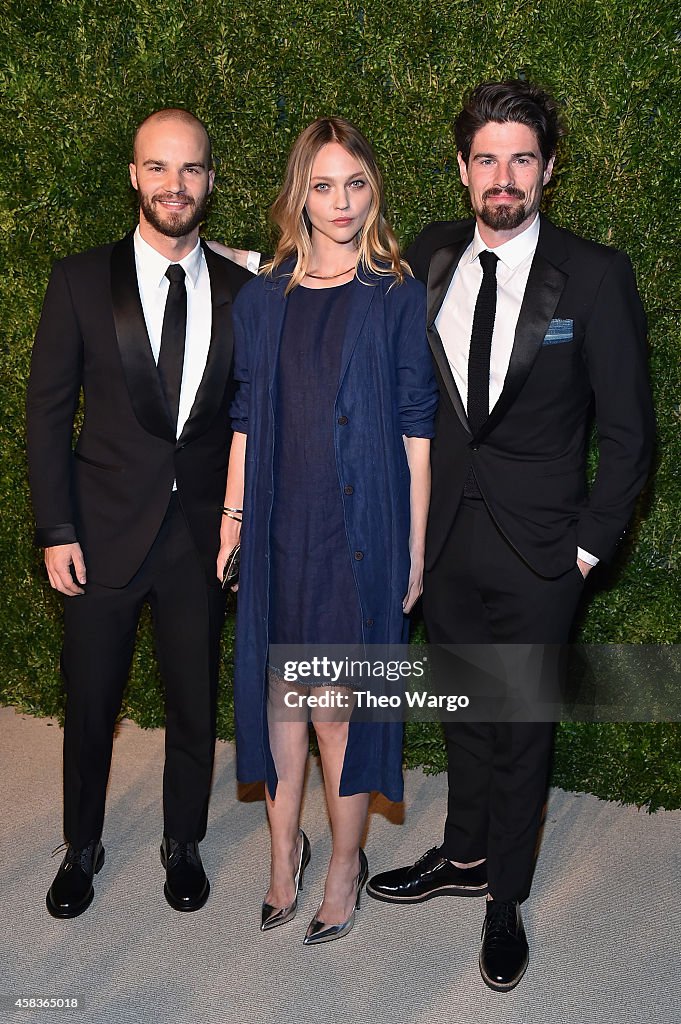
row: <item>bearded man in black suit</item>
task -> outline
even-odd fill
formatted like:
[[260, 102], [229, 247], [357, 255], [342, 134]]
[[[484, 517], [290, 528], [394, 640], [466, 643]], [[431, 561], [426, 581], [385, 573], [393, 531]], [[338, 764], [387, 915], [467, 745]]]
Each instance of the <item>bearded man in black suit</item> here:
[[[164, 822], [161, 858], [166, 870], [165, 897], [175, 910], [192, 911], [204, 905], [210, 891], [197, 846], [205, 833], [213, 763], [220, 632], [224, 614], [224, 598], [215, 572], [231, 432], [227, 413], [233, 392], [231, 302], [250, 274], [207, 249], [199, 241], [199, 229], [214, 182], [210, 141], [204, 125], [186, 110], [168, 109], [151, 114], [137, 129], [129, 175], [140, 201], [139, 226], [123, 240], [57, 262], [51, 274], [33, 352], [27, 404], [29, 472], [37, 529], [51, 585], [65, 597], [62, 669], [66, 693], [64, 737], [64, 830], [67, 846], [65, 858], [47, 895], [47, 908], [54, 917], [71, 918], [85, 911], [93, 899], [93, 875], [103, 866], [102, 828], [114, 728], [130, 666], [141, 606], [149, 601], [166, 705], [166, 753], [163, 787]], [[81, 390], [85, 404], [82, 425], [73, 451], [73, 427]]]
[[[646, 365], [646, 323], [628, 256], [560, 229], [538, 214], [542, 191], [551, 178], [560, 128], [556, 104], [545, 92], [524, 81], [484, 83], [473, 90], [455, 124], [460, 177], [469, 191], [474, 220], [433, 223], [405, 253], [417, 277], [428, 285], [428, 334], [441, 388], [438, 421], [431, 450], [432, 491], [426, 547], [423, 611], [430, 642], [438, 644], [522, 645], [566, 643], [586, 576], [600, 560], [609, 560], [626, 528], [649, 468], [654, 428]], [[550, 722], [489, 722], [445, 723], [449, 776], [449, 802], [443, 842], [412, 865], [374, 876], [366, 890], [377, 899], [406, 905], [439, 895], [488, 896], [479, 967], [486, 985], [501, 992], [514, 988], [526, 969], [529, 954], [519, 906], [528, 895], [547, 781], [553, 731]], [[595, 414], [599, 454], [596, 478], [588, 490], [586, 476], [587, 439], [592, 409]]]

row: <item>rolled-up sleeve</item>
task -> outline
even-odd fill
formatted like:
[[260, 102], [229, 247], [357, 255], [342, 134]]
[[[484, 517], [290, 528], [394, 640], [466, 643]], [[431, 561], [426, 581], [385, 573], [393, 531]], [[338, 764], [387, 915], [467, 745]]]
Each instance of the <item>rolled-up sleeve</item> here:
[[435, 417], [438, 401], [438, 393], [426, 331], [426, 310], [425, 289], [411, 280], [409, 300], [398, 322], [398, 335], [396, 349], [398, 358], [397, 377], [397, 396], [402, 434], [411, 437], [433, 438], [435, 433]]

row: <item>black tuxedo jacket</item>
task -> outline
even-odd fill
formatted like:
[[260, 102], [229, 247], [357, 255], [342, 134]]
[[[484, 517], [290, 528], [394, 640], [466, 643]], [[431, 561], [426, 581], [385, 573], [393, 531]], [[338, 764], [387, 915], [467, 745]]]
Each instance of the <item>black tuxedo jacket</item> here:
[[[53, 268], [34, 345], [27, 401], [27, 436], [29, 475], [36, 521], [36, 543], [45, 546], [79, 541], [83, 549], [89, 581], [122, 588], [137, 571], [158, 533], [176, 478], [179, 499], [208, 574], [214, 576], [231, 432], [228, 413], [233, 391], [231, 302], [239, 289], [252, 275], [204, 247], [211, 287], [212, 329], [207, 362], [191, 413], [177, 441], [169, 416], [148, 337], [136, 277], [132, 233], [119, 242], [60, 260]], [[84, 404], [82, 425], [73, 451], [73, 427], [82, 388]]]
[[[405, 254], [416, 276], [428, 285], [427, 327], [441, 392], [435, 439], [432, 443], [432, 490], [426, 548], [426, 568], [434, 567], [453, 523], [471, 461], [480, 490], [499, 528], [525, 561], [540, 575], [554, 578], [574, 566], [578, 545], [601, 559], [609, 559], [625, 529], [649, 467], [655, 430], [646, 364], [646, 323], [630, 261], [624, 253], [583, 239], [556, 227], [542, 216], [538, 242], [518, 320], [510, 362], [502, 393], [482, 429], [473, 437], [435, 321], [461, 256], [473, 237], [474, 221], [442, 222], [427, 226]], [[586, 449], [592, 410], [595, 414], [599, 452], [597, 476], [589, 491], [586, 480]]]

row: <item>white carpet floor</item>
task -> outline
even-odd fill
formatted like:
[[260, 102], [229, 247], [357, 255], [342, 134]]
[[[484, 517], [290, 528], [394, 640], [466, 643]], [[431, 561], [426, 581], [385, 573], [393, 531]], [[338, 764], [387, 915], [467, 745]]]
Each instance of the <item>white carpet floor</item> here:
[[[49, 854], [61, 841], [61, 731], [55, 722], [0, 709], [0, 904], [2, 908], [0, 951], [0, 1020], [72, 1024], [378, 1024], [678, 1024], [681, 1020], [681, 811], [653, 814], [554, 789], [532, 894], [523, 911], [530, 944], [530, 968], [518, 988], [503, 996], [485, 988], [476, 965], [484, 902], [443, 897], [409, 909], [363, 899], [354, 930], [341, 940], [321, 947], [302, 947], [302, 936], [319, 900], [330, 843], [317, 764], [311, 766], [303, 823], [313, 846], [297, 919], [270, 933], [259, 932], [259, 908], [266, 886], [268, 838], [263, 801], [252, 792], [237, 800], [233, 746], [219, 743], [209, 829], [201, 851], [212, 886], [211, 898], [200, 912], [182, 916], [167, 906], [162, 893], [164, 876], [159, 860], [161, 770], [164, 736], [123, 722], [116, 739], [105, 830], [106, 864], [96, 879], [96, 899], [85, 915], [70, 921], [55, 921], [45, 911], [45, 893], [61, 860]], [[375, 803], [366, 848], [372, 873], [410, 862], [441, 839], [447, 779], [408, 771], [404, 807]], [[77, 1009], [19, 1009], [13, 1004], [19, 998], [78, 999]]]

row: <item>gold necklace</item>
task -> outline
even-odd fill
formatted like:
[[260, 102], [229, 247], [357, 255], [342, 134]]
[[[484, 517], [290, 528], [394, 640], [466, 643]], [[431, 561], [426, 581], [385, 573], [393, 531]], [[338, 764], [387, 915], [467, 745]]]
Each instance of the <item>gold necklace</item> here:
[[343, 276], [351, 271], [356, 269], [356, 265], [354, 265], [349, 268], [337, 274], [333, 275], [321, 275], [313, 274], [308, 272], [304, 275], [314, 279], [325, 280], [331, 280]]

